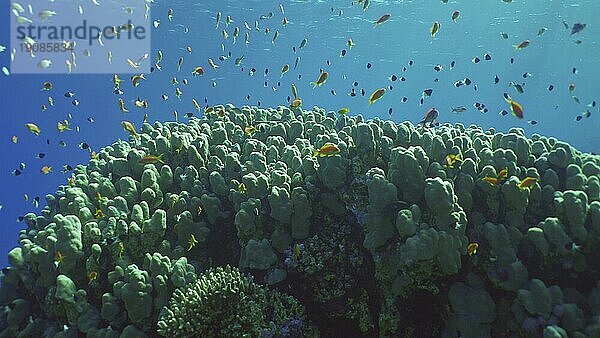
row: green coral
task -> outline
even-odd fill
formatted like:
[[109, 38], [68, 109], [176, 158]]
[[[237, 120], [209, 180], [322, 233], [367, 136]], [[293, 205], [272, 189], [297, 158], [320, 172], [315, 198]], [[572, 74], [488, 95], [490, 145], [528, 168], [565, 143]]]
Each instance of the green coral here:
[[158, 333], [166, 337], [191, 337], [195, 336], [214, 337], [259, 337], [263, 331], [273, 330], [282, 325], [286, 320], [294, 318], [303, 318], [303, 308], [294, 298], [280, 294], [276, 291], [271, 291], [254, 283], [250, 278], [243, 276], [238, 269], [227, 266], [223, 268], [209, 269], [199, 276], [199, 279], [182, 289], [177, 289], [174, 293], [158, 322]]
[[[229, 104], [213, 106], [215, 112], [186, 122], [143, 123], [138, 138], [116, 142], [98, 151], [97, 157], [74, 169], [73, 180], [45, 199], [47, 205], [38, 215], [30, 213], [22, 217], [27, 227], [19, 233], [19, 246], [8, 253], [11, 266], [3, 271], [0, 299], [9, 320], [0, 324], [3, 335], [44, 336], [83, 335], [101, 337], [156, 335], [156, 321], [174, 290], [195, 282], [196, 273], [233, 263], [274, 288], [281, 288], [320, 310], [307, 316], [323, 328], [324, 336], [342, 326], [350, 337], [378, 333], [383, 336], [413, 335], [434, 336], [458, 328], [465, 335], [490, 332], [491, 297], [497, 318], [491, 328], [493, 336], [591, 335], [599, 331], [597, 291], [591, 283], [574, 283], [579, 280], [598, 280], [600, 273], [595, 260], [600, 253], [600, 157], [583, 154], [566, 143], [539, 135], [526, 137], [522, 129], [514, 128], [505, 133], [469, 126], [444, 124], [436, 128], [337, 114], [315, 106], [311, 109], [235, 107]], [[487, 308], [470, 313], [460, 298], [467, 289]], [[329, 142], [341, 150], [332, 156], [314, 156], [314, 151]], [[148, 154], [163, 154], [164, 163], [143, 164], [139, 161]], [[530, 188], [518, 187], [526, 176], [537, 179]], [[455, 165], [447, 164], [447, 155], [462, 155]], [[472, 329], [465, 328], [465, 317], [477, 319]], [[271, 335], [281, 334], [274, 325], [266, 325]], [[258, 129], [250, 136], [243, 131], [248, 125]], [[495, 184], [487, 182], [503, 173], [508, 173]], [[427, 312], [427, 321], [411, 315]], [[539, 283], [552, 285], [543, 293]], [[293, 324], [279, 322], [281, 331]], [[472, 284], [474, 274], [482, 281]]]

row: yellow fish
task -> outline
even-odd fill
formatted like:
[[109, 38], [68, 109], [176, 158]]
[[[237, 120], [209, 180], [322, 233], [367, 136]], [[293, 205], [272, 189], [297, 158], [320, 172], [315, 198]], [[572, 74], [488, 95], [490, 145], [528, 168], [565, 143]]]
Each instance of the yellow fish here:
[[95, 271], [93, 271], [88, 274], [89, 283], [91, 283], [97, 279], [98, 273]]
[[522, 180], [519, 184], [519, 188], [522, 189], [526, 189], [531, 187], [537, 182], [537, 178], [533, 177], [526, 177], [526, 178]]
[[124, 129], [128, 132], [133, 136], [135, 137], [139, 137], [139, 135], [136, 130], [134, 124], [128, 121], [122, 121], [121, 123]]
[[36, 124], [32, 123], [26, 123], [25, 125], [26, 127], [29, 131], [37, 136], [41, 133], [41, 130]]
[[59, 132], [63, 132], [68, 130], [72, 130], [73, 129], [69, 128], [69, 121], [65, 119], [66, 120], [60, 121], [57, 124], [57, 128]]
[[349, 108], [345, 107], [343, 109], [342, 107], [339, 111], [338, 109], [338, 114], [343, 115], [345, 115], [349, 113], [350, 112]]
[[46, 175], [52, 172], [53, 170], [51, 166], [43, 166], [40, 170], [41, 173], [45, 175]]
[[151, 155], [147, 155], [140, 159], [139, 162], [139, 163], [144, 164], [152, 164], [159, 163], [164, 164], [163, 159], [162, 161], [163, 154], [161, 154], [157, 156]]
[[118, 254], [120, 259], [122, 256], [123, 251], [124, 253], [124, 244], [121, 240], [118, 244]]
[[190, 238], [188, 241], [188, 247], [187, 251], [191, 251], [195, 246], [198, 242], [195, 237], [193, 233], [192, 235], [191, 233]]
[[454, 168], [454, 164], [457, 162], [462, 162], [462, 159], [460, 154], [450, 154], [446, 156], [446, 162], [445, 166], [449, 168]]
[[495, 177], [491, 177], [487, 176], [483, 178], [481, 179], [491, 185], [496, 186], [499, 184], [499, 180]]
[[326, 143], [320, 148], [316, 150], [315, 151], [313, 156], [326, 157], [330, 157], [340, 153], [340, 149], [335, 144], [331, 143]]
[[125, 108], [124, 104], [124, 100], [121, 98], [119, 98], [118, 101], [119, 107], [122, 112], [129, 112], [128, 109]]
[[246, 126], [244, 130], [246, 136], [250, 137], [256, 132], [256, 128], [253, 126]]
[[508, 168], [503, 168], [498, 174], [497, 179], [500, 181], [505, 180], [508, 175]]
[[476, 254], [479, 246], [480, 245], [476, 242], [472, 242], [468, 244], [467, 248], [467, 252], [469, 256], [472, 256]]
[[145, 80], [144, 74], [138, 74], [140, 75], [135, 75], [131, 77], [131, 79], [133, 87], [135, 87], [139, 86], [141, 80]]
[[65, 257], [61, 252], [62, 251], [57, 251], [55, 255], [55, 262], [58, 263], [62, 263], [64, 261]]
[[293, 108], [298, 108], [302, 106], [302, 99], [300, 98], [296, 98], [291, 102], [290, 107]]

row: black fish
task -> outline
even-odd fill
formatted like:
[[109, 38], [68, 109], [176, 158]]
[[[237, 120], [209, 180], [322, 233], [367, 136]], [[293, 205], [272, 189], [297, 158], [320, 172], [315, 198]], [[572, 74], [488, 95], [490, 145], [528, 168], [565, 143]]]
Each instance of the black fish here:
[[571, 35], [581, 32], [586, 26], [586, 24], [581, 23], [577, 22], [579, 23], [574, 23], [571, 30]]

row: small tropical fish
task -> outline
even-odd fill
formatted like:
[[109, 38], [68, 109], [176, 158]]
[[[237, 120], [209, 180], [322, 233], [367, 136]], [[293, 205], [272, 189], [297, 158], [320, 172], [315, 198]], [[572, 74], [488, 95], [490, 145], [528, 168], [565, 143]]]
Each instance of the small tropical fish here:
[[200, 76], [204, 75], [204, 71], [203, 67], [199, 66], [193, 69], [195, 70], [192, 71], [192, 75], [195, 76]]
[[509, 86], [513, 86], [518, 93], [521, 94], [524, 92], [523, 85], [514, 82], [510, 82], [509, 85]]
[[440, 27], [441, 29], [441, 23], [440, 25], [439, 21], [435, 21], [432, 26], [430, 30], [431, 36], [433, 39], [436, 36], [439, 31]]
[[472, 256], [476, 254], [479, 246], [480, 245], [476, 242], [472, 242], [468, 244], [467, 248], [467, 252], [469, 256]]
[[57, 251], [55, 255], [55, 262], [58, 263], [62, 263], [64, 261], [65, 257], [61, 252], [62, 251]]
[[42, 90], [47, 91], [51, 90], [53, 88], [53, 84], [49, 81], [45, 81], [42, 85]]
[[124, 251], [124, 244], [121, 240], [118, 244], [118, 254], [119, 258], [121, 258]]
[[148, 108], [148, 104], [147, 100], [142, 100], [138, 97], [134, 103], [136, 107], [141, 108]]
[[518, 186], [519, 186], [520, 189], [526, 189], [531, 187], [537, 182], [537, 178], [533, 177], [527, 177], [521, 181]]
[[199, 216], [201, 215], [203, 210], [201, 206], [198, 206], [197, 213], [198, 217]]
[[120, 78], [118, 74], [114, 74], [112, 79], [114, 86], [115, 90], [116, 89], [120, 88], [120, 84], [123, 80]]
[[326, 157], [330, 157], [340, 153], [340, 149], [334, 144], [329, 142], [325, 144], [320, 148], [316, 150], [315, 151], [313, 156]]
[[457, 22], [457, 21], [460, 16], [460, 12], [457, 10], [455, 10], [451, 15], [451, 19], [453, 22]]
[[385, 93], [386, 93], [386, 89], [385, 88], [382, 88], [378, 89], [371, 94], [368, 101], [368, 105], [370, 105], [375, 102], [382, 98]]
[[95, 217], [98, 219], [102, 219], [104, 216], [103, 211], [99, 208], [98, 208], [95, 213]]
[[547, 28], [545, 27], [543, 27], [539, 29], [537, 35], [538, 36], [540, 36], [544, 34], [547, 30]]
[[124, 104], [124, 100], [121, 98], [119, 98], [118, 101], [119, 107], [122, 113], [123, 112], [129, 112], [128, 109], [125, 108]]
[[571, 29], [571, 35], [573, 35], [582, 31], [586, 26], [586, 24], [581, 23], [577, 22], [579, 23], [574, 23]]
[[294, 83], [292, 83], [291, 86], [292, 93], [294, 97], [294, 98], [298, 98], [297, 89]]
[[274, 34], [273, 39], [272, 37], [272, 42], [270, 43], [275, 44], [275, 42], [279, 35], [279, 33], [277, 30]]
[[313, 88], [315, 88], [324, 84], [327, 80], [329, 74], [327, 73], [329, 72], [322, 71], [320, 75], [316, 82], [312, 82], [309, 84], [313, 85]]
[[500, 183], [498, 179], [499, 178], [487, 176], [481, 179], [491, 185], [496, 186]]
[[425, 114], [423, 118], [418, 124], [425, 126], [429, 125], [430, 127], [438, 124], [437, 119], [439, 115], [439, 111], [438, 110], [434, 108], [430, 108]]
[[461, 154], [450, 154], [446, 156], [446, 162], [445, 166], [449, 168], [454, 168], [455, 163], [460, 163], [462, 162], [462, 158]]
[[290, 107], [293, 108], [298, 108], [302, 106], [302, 99], [298, 97], [297, 97], [291, 102]]
[[570, 83], [568, 86], [568, 89], [571, 94], [575, 89], [576, 87], [574, 83]]
[[199, 242], [196, 239], [193, 233], [192, 235], [191, 233], [190, 238], [188, 241], [188, 247], [187, 251], [191, 251]]
[[238, 187], [238, 191], [244, 194], [247, 192], [247, 188], [245, 184], [242, 182], [243, 183], [239, 183]]
[[387, 21], [391, 16], [391, 14], [387, 13], [385, 14], [384, 14], [374, 23], [374, 27], [375, 27]]
[[132, 122], [128, 121], [122, 121], [121, 123], [124, 129], [128, 132], [133, 136], [135, 137], [139, 137], [139, 135], [136, 130], [135, 127]]
[[520, 119], [522, 119], [524, 116], [523, 111], [523, 107], [518, 103], [512, 99], [510, 98], [505, 98], [506, 102], [509, 103], [510, 107], [510, 110], [514, 116]]
[[215, 64], [213, 60], [210, 57], [208, 60], [209, 65], [214, 69], [220, 68], [219, 67], [219, 66]]
[[257, 131], [256, 127], [252, 126], [247, 126], [244, 128], [244, 132], [246, 136], [251, 137]]
[[41, 133], [41, 130], [36, 124], [32, 123], [26, 123], [25, 125], [26, 127], [29, 131], [37, 136]]
[[467, 108], [464, 106], [457, 106], [452, 108], [452, 112], [460, 113], [463, 112], [467, 111]]
[[289, 64], [286, 64], [282, 67], [281, 72], [280, 78], [281, 77], [282, 77], [288, 72], [290, 67]]
[[508, 168], [504, 168], [498, 173], [497, 177], [498, 181], [502, 181], [505, 180], [508, 175]]
[[141, 80], [145, 80], [144, 74], [138, 74], [140, 75], [135, 75], [131, 77], [131, 79], [133, 87], [135, 87], [139, 86]]
[[162, 161], [163, 154], [161, 154], [157, 156], [151, 155], [147, 155], [143, 157], [139, 160], [139, 163], [144, 164], [152, 164], [159, 163], [164, 164], [163, 159]]
[[300, 259], [301, 253], [304, 248], [304, 245], [300, 245], [296, 243], [293, 247], [292, 250], [291, 259], [295, 261], [297, 261]]
[[69, 131], [73, 129], [69, 128], [69, 121], [65, 119], [66, 120], [60, 121], [57, 124], [57, 129], [59, 132], [63, 132], [69, 130]]
[[18, 140], [18, 136], [14, 135], [11, 137], [11, 139], [12, 143], [17, 144]]
[[529, 46], [530, 44], [530, 40], [527, 39], [521, 42], [517, 45], [513, 45], [513, 46], [515, 49], [516, 50], [520, 50], [525, 48]]
[[98, 275], [99, 274], [95, 271], [91, 271], [88, 275], [89, 284], [90, 283], [91, 283], [97, 279]]
[[341, 115], [345, 115], [349, 113], [350, 112], [349, 108], [346, 107], [339, 109], [337, 113]]
[[54, 169], [50, 166], [43, 166], [40, 170], [41, 173], [45, 175], [46, 175], [52, 172], [53, 170]]
[[236, 66], [240, 66], [245, 57], [245, 55], [242, 55], [242, 56], [235, 59], [234, 63]]
[[353, 38], [349, 38], [347, 41], [347, 45], [349, 49], [353, 49], [351, 48], [355, 46], [355, 44], [352, 39]]

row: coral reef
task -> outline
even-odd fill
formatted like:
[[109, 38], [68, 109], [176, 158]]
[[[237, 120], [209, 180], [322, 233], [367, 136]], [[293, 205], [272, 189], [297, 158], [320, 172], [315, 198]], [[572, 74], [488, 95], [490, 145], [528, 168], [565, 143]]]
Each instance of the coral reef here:
[[[107, 146], [85, 166], [79, 165], [69, 183], [46, 197], [47, 205], [39, 215], [27, 214], [24, 218], [27, 228], [19, 233], [20, 245], [9, 253], [10, 266], [2, 270], [0, 336], [102, 337], [192, 336], [191, 330], [213, 335], [281, 337], [312, 336], [407, 336], [484, 337], [501, 336], [600, 337], [600, 231], [600, 157], [579, 152], [566, 143], [537, 134], [527, 138], [518, 127], [505, 133], [457, 124], [433, 128], [337, 114], [320, 109], [236, 107], [229, 105], [215, 106], [211, 114], [182, 123], [143, 123], [139, 136]], [[336, 152], [329, 156], [314, 155], [325, 144], [334, 144]], [[147, 155], [162, 155], [160, 162], [142, 161]]]

